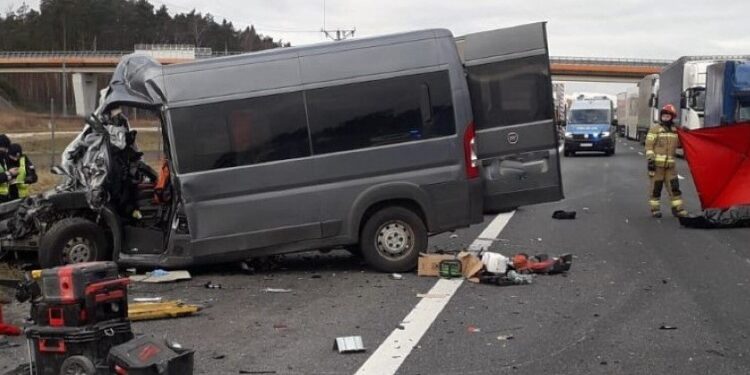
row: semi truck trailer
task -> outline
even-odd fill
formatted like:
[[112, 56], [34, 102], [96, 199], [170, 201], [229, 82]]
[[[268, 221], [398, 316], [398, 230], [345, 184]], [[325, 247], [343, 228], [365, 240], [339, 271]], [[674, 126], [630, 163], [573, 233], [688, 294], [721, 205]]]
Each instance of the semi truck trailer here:
[[705, 117], [705, 126], [715, 126], [750, 121], [750, 60], [731, 60], [710, 65], [707, 69], [707, 83]]

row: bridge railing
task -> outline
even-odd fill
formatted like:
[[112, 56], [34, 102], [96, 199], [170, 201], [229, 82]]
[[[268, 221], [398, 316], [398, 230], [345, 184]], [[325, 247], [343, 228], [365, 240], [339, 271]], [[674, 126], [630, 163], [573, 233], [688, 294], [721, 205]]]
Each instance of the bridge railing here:
[[640, 66], [660, 66], [658, 67], [666, 66], [673, 62], [673, 60], [659, 59], [647, 59], [625, 58], [612, 58], [590, 57], [557, 56], [552, 56], [549, 60], [553, 63], [577, 64], [586, 65], [617, 65]]

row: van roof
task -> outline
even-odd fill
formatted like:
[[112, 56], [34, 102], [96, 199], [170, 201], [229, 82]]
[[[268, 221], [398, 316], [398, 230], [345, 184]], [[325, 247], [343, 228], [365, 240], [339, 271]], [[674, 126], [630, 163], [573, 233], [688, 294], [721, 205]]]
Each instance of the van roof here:
[[572, 104], [570, 110], [580, 109], [612, 109], [612, 102], [608, 99], [581, 99], [579, 100], [575, 100]]
[[287, 58], [311, 56], [355, 49], [417, 41], [427, 39], [447, 38], [454, 39], [450, 30], [437, 28], [369, 37], [349, 39], [340, 41], [323, 42], [300, 46], [277, 48], [251, 52], [236, 55], [199, 60], [165, 66], [164, 73], [178, 72], [182, 73], [194, 70], [203, 70], [217, 66], [235, 65], [247, 63], [270, 61]]

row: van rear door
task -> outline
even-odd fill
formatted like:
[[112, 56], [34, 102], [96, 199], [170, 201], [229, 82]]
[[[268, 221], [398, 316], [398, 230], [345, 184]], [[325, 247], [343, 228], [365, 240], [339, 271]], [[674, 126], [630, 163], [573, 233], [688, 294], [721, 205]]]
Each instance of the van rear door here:
[[560, 172], [557, 129], [554, 120], [551, 76], [545, 22], [471, 34], [457, 39], [458, 49], [465, 65], [476, 131], [477, 155], [481, 162], [484, 185], [484, 212], [496, 212], [511, 209], [519, 206], [559, 200], [563, 198], [562, 184]]

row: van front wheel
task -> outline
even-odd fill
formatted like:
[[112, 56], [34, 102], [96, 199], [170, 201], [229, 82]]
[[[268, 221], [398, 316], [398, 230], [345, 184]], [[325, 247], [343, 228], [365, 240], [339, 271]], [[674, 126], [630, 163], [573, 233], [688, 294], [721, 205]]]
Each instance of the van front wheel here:
[[61, 265], [106, 260], [107, 240], [102, 228], [92, 221], [78, 217], [62, 219], [56, 223], [42, 236], [39, 247], [39, 263], [42, 268], [49, 268]]
[[391, 206], [380, 210], [370, 216], [362, 230], [360, 241], [363, 256], [368, 263], [377, 270], [384, 272], [405, 272], [416, 268], [419, 253], [427, 249], [427, 232], [426, 227], [422, 219], [412, 211], [406, 208], [397, 206]]

